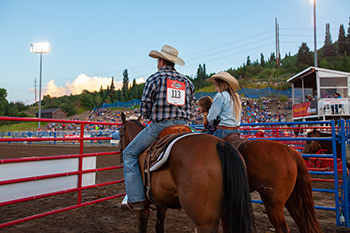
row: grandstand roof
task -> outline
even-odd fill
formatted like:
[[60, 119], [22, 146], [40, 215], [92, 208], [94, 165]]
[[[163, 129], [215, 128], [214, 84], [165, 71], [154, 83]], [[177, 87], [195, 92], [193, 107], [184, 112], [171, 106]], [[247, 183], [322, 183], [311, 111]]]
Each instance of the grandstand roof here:
[[297, 87], [301, 86], [302, 81], [300, 80], [304, 79], [304, 87], [316, 87], [316, 72], [319, 78], [335, 78], [346, 77], [350, 77], [350, 73], [346, 72], [328, 69], [316, 67], [308, 67], [308, 68], [295, 75], [286, 81], [293, 83], [295, 87]]

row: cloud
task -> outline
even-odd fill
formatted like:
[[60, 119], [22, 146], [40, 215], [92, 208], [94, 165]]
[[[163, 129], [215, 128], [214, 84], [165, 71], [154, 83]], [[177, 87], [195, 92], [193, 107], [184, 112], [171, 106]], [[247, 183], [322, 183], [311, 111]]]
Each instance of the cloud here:
[[[61, 87], [59, 87], [54, 83], [54, 79], [51, 80], [42, 91], [44, 96], [49, 94], [52, 97], [58, 97], [66, 95], [74, 94], [80, 94], [85, 89], [91, 92], [95, 91], [99, 91], [102, 84], [102, 89], [106, 89], [107, 85], [111, 85], [112, 78], [104, 77], [99, 77], [95, 76], [93, 77], [89, 77], [85, 74], [81, 74], [72, 82], [67, 81], [65, 85]], [[116, 90], [117, 90], [122, 88], [122, 81], [114, 81], [114, 85]], [[144, 78], [142, 77], [134, 81], [138, 84], [145, 82]]]

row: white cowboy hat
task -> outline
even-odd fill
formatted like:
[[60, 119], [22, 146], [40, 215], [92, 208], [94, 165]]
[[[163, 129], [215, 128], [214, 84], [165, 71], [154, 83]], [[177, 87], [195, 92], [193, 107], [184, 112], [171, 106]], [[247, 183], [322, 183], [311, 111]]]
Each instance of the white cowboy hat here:
[[220, 71], [220, 72], [214, 75], [207, 79], [205, 80], [208, 82], [215, 82], [215, 79], [219, 79], [224, 81], [228, 83], [234, 91], [236, 91], [240, 89], [239, 84], [235, 77], [234, 77], [230, 74], [229, 73], [224, 71]]
[[156, 59], [160, 57], [161, 58], [167, 60], [180, 66], [184, 66], [185, 64], [185, 62], [179, 57], [178, 56], [178, 50], [168, 45], [164, 45], [161, 50], [160, 52], [159, 52], [155, 50], [150, 51], [149, 56]]

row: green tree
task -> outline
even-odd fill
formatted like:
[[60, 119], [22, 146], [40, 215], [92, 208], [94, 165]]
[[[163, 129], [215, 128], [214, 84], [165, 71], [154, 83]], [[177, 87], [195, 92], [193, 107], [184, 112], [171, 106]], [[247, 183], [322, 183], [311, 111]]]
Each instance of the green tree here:
[[80, 96], [80, 102], [82, 106], [90, 110], [94, 108], [94, 101], [92, 97], [90, 92], [89, 91], [85, 89]]
[[344, 55], [345, 51], [346, 53], [347, 47], [346, 38], [345, 33], [344, 26], [345, 25], [341, 24], [339, 29], [338, 42], [338, 52], [340, 55]]
[[312, 56], [312, 52], [311, 54], [309, 47], [308, 49], [307, 43], [303, 42], [301, 46], [299, 48], [297, 55], [297, 64], [300, 65], [305, 65], [309, 66], [312, 65], [313, 61]]
[[128, 89], [129, 80], [128, 73], [127, 69], [126, 68], [123, 72], [123, 85], [122, 90], [124, 93], [125, 94]]
[[250, 56], [247, 56], [246, 66], [250, 66], [251, 64]]
[[346, 42], [347, 46], [347, 55], [350, 56], [350, 18], [349, 16], [349, 20], [347, 32], [346, 40], [347, 44]]
[[200, 63], [199, 66], [197, 70], [197, 73], [196, 78], [198, 83], [201, 84], [205, 81], [207, 75], [206, 74], [206, 68], [204, 63], [202, 68], [202, 66]]
[[6, 98], [7, 96], [7, 90], [3, 88], [0, 88], [0, 116], [5, 116], [5, 108], [6, 110], [8, 106], [8, 102]]
[[261, 53], [260, 64], [260, 66], [264, 68], [265, 66], [265, 62], [263, 53]]
[[114, 101], [115, 102], [116, 97], [116, 93], [114, 83], [114, 77], [112, 76], [111, 84], [109, 94], [110, 98], [113, 104]]
[[329, 57], [334, 56], [336, 55], [334, 45], [333, 46], [331, 36], [330, 29], [330, 25], [328, 22], [326, 25], [325, 39], [323, 49], [324, 49], [323, 52], [324, 57]]

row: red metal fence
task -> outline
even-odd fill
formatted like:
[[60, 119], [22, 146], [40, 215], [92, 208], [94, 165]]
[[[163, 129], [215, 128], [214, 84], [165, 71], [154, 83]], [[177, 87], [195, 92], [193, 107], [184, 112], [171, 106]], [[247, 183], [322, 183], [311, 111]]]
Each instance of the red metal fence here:
[[83, 174], [91, 173], [95, 173], [103, 171], [119, 169], [123, 168], [123, 165], [91, 169], [83, 169], [83, 158], [95, 156], [98, 158], [99, 156], [112, 155], [116, 155], [120, 153], [116, 151], [114, 152], [88, 153], [83, 154], [84, 145], [84, 141], [89, 140], [110, 140], [112, 137], [84, 137], [84, 128], [85, 124], [108, 125], [121, 125], [121, 123], [113, 123], [69, 120], [49, 119], [27, 118], [11, 117], [0, 117], [0, 121], [46, 122], [65, 123], [69, 123], [80, 124], [80, 137], [45, 138], [0, 138], [0, 143], [7, 142], [42, 141], [40, 142], [49, 141], [79, 141], [79, 154], [67, 155], [45, 156], [25, 158], [5, 159], [0, 159], [0, 169], [2, 164], [8, 164], [21, 162], [61, 160], [63, 159], [78, 158], [79, 160], [79, 167], [77, 171], [66, 172], [28, 177], [6, 180], [0, 180], [0, 185], [16, 184], [17, 183], [61, 177], [78, 175], [78, 187], [59, 191], [26, 197], [8, 201], [0, 202], [0, 207], [42, 198], [68, 193], [76, 192], [78, 193], [77, 204], [67, 207], [38, 214], [4, 223], [0, 223], [0, 228], [12, 225], [26, 221], [73, 209], [112, 199], [124, 196], [125, 193], [106, 197], [91, 201], [82, 203], [82, 197], [81, 192], [84, 190], [110, 185], [116, 184], [124, 182], [124, 180], [119, 180], [84, 186], [82, 186]]

